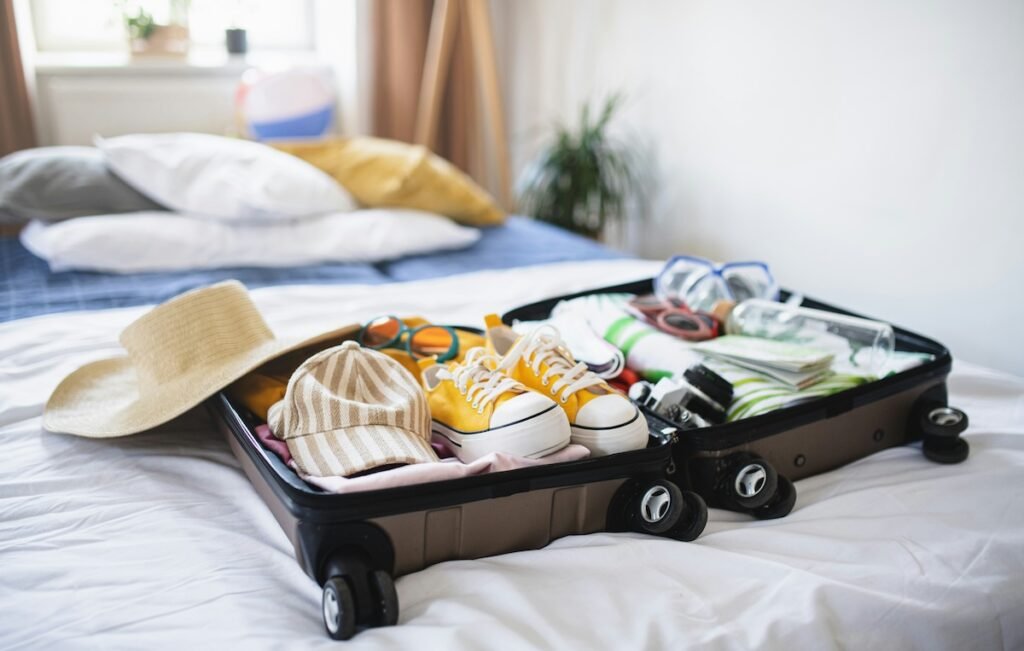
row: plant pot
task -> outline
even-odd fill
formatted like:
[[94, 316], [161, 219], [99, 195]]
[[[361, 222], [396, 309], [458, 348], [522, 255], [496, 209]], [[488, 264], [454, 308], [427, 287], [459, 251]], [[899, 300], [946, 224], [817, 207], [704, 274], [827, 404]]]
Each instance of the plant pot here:
[[138, 38], [130, 40], [131, 53], [133, 57], [165, 57], [182, 58], [187, 57], [190, 44], [188, 27], [172, 23], [171, 25], [156, 25], [148, 38]]

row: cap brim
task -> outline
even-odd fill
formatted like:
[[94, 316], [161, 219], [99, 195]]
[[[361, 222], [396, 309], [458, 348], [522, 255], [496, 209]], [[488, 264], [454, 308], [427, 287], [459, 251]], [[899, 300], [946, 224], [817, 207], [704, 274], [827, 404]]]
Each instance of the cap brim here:
[[155, 387], [140, 387], [134, 367], [129, 357], [124, 356], [96, 361], [79, 368], [64, 379], [49, 398], [44, 411], [43, 425], [46, 430], [94, 438], [113, 438], [138, 433], [165, 423], [191, 409], [244, 375], [285, 354], [305, 348], [317, 346], [321, 347], [350, 338], [358, 331], [359, 325], [350, 325], [298, 341], [272, 340], [228, 360], [218, 366], [191, 370]]
[[412, 464], [440, 461], [428, 441], [422, 435], [396, 426], [380, 425], [355, 425], [328, 431], [301, 435], [285, 438], [293, 458], [301, 470], [307, 474], [321, 477], [338, 476], [349, 476], [378, 467], [397, 464]]

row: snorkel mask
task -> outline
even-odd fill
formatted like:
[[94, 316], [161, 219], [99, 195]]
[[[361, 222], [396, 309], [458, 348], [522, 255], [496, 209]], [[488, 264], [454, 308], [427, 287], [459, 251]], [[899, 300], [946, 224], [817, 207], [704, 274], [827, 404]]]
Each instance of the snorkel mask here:
[[654, 282], [654, 292], [662, 301], [682, 303], [693, 311], [710, 311], [719, 300], [741, 301], [753, 298], [778, 300], [779, 288], [766, 263], [754, 261], [725, 263], [720, 265], [701, 257], [678, 255], [670, 258]]

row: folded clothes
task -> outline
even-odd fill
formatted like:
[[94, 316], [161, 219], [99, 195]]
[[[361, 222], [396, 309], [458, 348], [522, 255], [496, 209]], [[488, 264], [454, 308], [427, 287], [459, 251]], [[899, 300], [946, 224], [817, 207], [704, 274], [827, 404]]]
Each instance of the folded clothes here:
[[265, 421], [270, 407], [284, 398], [290, 374], [280, 374], [272, 373], [262, 370], [247, 374], [228, 387], [227, 391], [230, 396], [242, 404], [247, 410], [260, 419]]
[[571, 351], [577, 360], [585, 363], [590, 370], [603, 379], [614, 379], [625, 369], [625, 357], [619, 349], [607, 341], [591, 325], [585, 314], [579, 314], [570, 310], [563, 310], [544, 321], [537, 322], [527, 321], [518, 321], [512, 326], [517, 334], [526, 335], [539, 326], [547, 324], [554, 326], [562, 336], [563, 342]]
[[[625, 308], [632, 295], [627, 293], [608, 293], [583, 296], [558, 303], [552, 311], [553, 315], [568, 312], [584, 315], [592, 328], [626, 355], [627, 367], [646, 379], [656, 381], [662, 377], [678, 377], [693, 364], [701, 362], [734, 385], [734, 398], [727, 413], [727, 421], [755, 416], [807, 399], [827, 396], [877, 379], [851, 363], [853, 355], [836, 353], [832, 371], [819, 382], [803, 389], [798, 389], [751, 370], [723, 361], [704, 357], [691, 343], [671, 336], [632, 316]], [[878, 377], [884, 377], [928, 361], [932, 356], [914, 353], [896, 352]]]
[[537, 460], [500, 453], [492, 453], [479, 458], [468, 464], [453, 458], [437, 462], [406, 465], [356, 477], [312, 477], [299, 474], [304, 480], [324, 490], [334, 493], [351, 493], [442, 481], [542, 465], [582, 460], [590, 455], [589, 450], [581, 445], [571, 444], [557, 452]]
[[292, 468], [292, 457], [287, 445], [284, 441], [276, 437], [268, 424], [261, 424], [255, 428], [255, 433], [262, 444]]
[[728, 422], [763, 414], [808, 399], [828, 396], [861, 385], [871, 380], [866, 377], [848, 374], [830, 374], [825, 379], [805, 388], [800, 389], [748, 369], [725, 362], [709, 359], [704, 364], [730, 382], [734, 388], [734, 397], [725, 417]]
[[491, 453], [465, 464], [453, 457], [434, 462], [406, 465], [352, 477], [333, 476], [321, 477], [307, 475], [298, 470], [291, 457], [286, 444], [275, 437], [267, 425], [261, 425], [254, 429], [260, 441], [298, 473], [303, 480], [326, 491], [334, 493], [352, 493], [433, 482], [549, 464], [581, 460], [589, 456], [589, 451], [584, 446], [571, 444], [555, 453], [538, 459], [529, 459], [501, 453]]
[[552, 318], [558, 318], [563, 314], [572, 314], [587, 321], [592, 329], [623, 353], [626, 358], [626, 366], [644, 378], [653, 381], [664, 377], [681, 375], [686, 369], [702, 360], [702, 355], [692, 350], [691, 344], [661, 331], [631, 315], [626, 309], [627, 302], [634, 296], [625, 292], [589, 295], [559, 302], [552, 311]]

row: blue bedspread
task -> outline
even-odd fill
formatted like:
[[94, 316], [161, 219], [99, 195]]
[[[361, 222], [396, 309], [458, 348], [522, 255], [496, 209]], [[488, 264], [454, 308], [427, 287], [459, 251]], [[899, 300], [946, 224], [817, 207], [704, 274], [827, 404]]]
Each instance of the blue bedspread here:
[[291, 284], [377, 284], [437, 277], [488, 269], [500, 269], [562, 261], [619, 258], [623, 255], [594, 242], [524, 217], [511, 217], [504, 226], [483, 229], [481, 239], [471, 247], [459, 251], [410, 257], [379, 264], [332, 264], [282, 269], [236, 268], [175, 273], [154, 273], [123, 275], [88, 272], [50, 272], [45, 262], [32, 255], [14, 238], [0, 240], [0, 322], [42, 314], [87, 309], [99, 309], [157, 303], [189, 289], [227, 279], [238, 279], [250, 288]]

